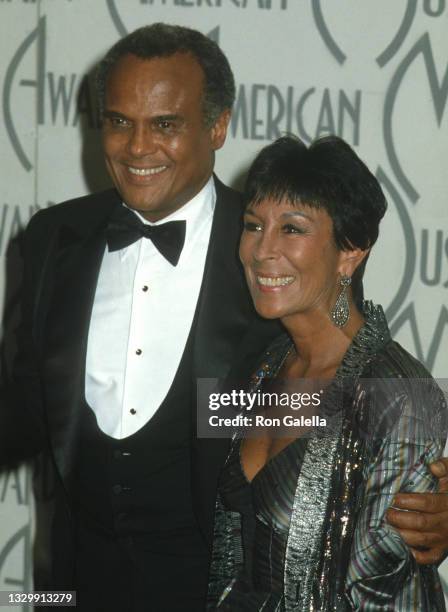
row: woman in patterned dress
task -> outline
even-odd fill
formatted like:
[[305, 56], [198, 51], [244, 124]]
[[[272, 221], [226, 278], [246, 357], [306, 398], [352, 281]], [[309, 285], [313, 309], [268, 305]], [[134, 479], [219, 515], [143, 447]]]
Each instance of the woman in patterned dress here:
[[436, 566], [419, 566], [399, 535], [383, 518], [397, 491], [418, 492], [434, 490], [436, 484], [426, 465], [441, 455], [445, 442], [447, 412], [443, 395], [424, 367], [391, 338], [382, 308], [363, 300], [362, 278], [368, 255], [378, 236], [379, 223], [387, 208], [379, 182], [346, 143], [337, 137], [322, 138], [307, 148], [299, 139], [284, 137], [262, 150], [250, 169], [246, 189], [247, 200], [240, 254], [255, 308], [262, 317], [280, 320], [286, 332], [264, 353], [248, 387], [248, 393], [261, 393], [281, 379], [291, 385], [297, 379], [326, 381], [318, 411], [328, 427], [300, 427], [286, 437], [265, 430], [262, 435], [236, 434], [220, 480], [209, 594], [209, 609], [244, 611], [344, 612], [348, 610], [410, 612], [414, 610], [437, 612], [445, 609]]

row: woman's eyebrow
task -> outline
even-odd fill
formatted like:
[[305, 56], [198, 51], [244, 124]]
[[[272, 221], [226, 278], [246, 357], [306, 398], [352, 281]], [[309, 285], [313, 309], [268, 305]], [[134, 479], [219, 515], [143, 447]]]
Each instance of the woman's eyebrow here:
[[310, 216], [300, 211], [290, 211], [288, 212], [282, 213], [281, 217], [286, 217], [286, 218], [298, 216], [302, 217], [312, 222], [315, 220]]

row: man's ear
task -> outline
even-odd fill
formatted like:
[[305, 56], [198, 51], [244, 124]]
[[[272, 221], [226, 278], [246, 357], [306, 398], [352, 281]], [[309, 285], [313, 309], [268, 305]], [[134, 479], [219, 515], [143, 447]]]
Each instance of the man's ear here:
[[231, 115], [231, 111], [228, 109], [221, 113], [210, 130], [212, 146], [213, 150], [217, 150], [221, 148], [224, 144]]
[[342, 250], [338, 272], [342, 275], [352, 277], [355, 271], [369, 253], [370, 249], [363, 250], [358, 248], [349, 250], [343, 251]]

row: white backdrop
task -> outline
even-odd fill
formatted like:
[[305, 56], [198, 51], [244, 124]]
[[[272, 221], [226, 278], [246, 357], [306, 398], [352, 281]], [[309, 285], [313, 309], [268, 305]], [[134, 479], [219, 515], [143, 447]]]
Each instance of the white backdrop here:
[[[96, 61], [117, 38], [143, 24], [162, 21], [195, 27], [218, 41], [232, 64], [237, 84], [237, 101], [228, 140], [217, 160], [217, 172], [223, 181], [238, 186], [245, 169], [258, 149], [283, 132], [294, 132], [307, 141], [332, 132], [347, 140], [376, 173], [388, 197], [389, 209], [367, 270], [366, 295], [384, 305], [393, 335], [438, 377], [448, 378], [448, 310], [445, 304], [448, 286], [448, 171], [448, 120], [446, 110], [448, 91], [448, 0], [201, 0], [0, 0], [0, 86], [2, 91], [0, 237], [0, 287], [4, 287], [8, 245], [36, 209], [109, 185], [101, 161], [98, 126], [93, 100], [94, 93], [89, 75]], [[30, 586], [33, 505], [28, 472], [24, 469], [0, 474], [0, 591]], [[51, 498], [51, 485], [43, 477], [42, 499]]]

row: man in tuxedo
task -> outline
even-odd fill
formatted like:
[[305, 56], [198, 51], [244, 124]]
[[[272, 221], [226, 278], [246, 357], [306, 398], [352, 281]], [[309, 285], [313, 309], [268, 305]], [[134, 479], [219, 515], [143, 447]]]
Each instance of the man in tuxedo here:
[[[198, 32], [183, 28], [158, 24], [140, 29], [117, 43], [99, 65], [98, 83], [105, 161], [116, 189], [73, 200], [37, 213], [27, 229], [25, 243], [25, 273], [21, 353], [15, 369], [16, 384], [26, 395], [22, 402], [36, 419], [28, 438], [28, 453], [40, 448], [47, 435], [60, 484], [53, 527], [53, 586], [77, 589], [80, 610], [112, 610], [195, 611], [202, 609], [206, 591], [209, 550], [218, 472], [226, 456], [226, 440], [196, 440], [196, 378], [225, 377], [234, 362], [251, 363], [276, 330], [256, 318], [237, 258], [241, 211], [241, 197], [213, 176], [215, 153], [224, 143], [235, 91], [230, 64], [216, 44]], [[254, 341], [245, 342], [254, 323]]]
[[[217, 478], [227, 450], [227, 441], [196, 439], [196, 382], [198, 378], [226, 378], [232, 369], [243, 379], [253, 366], [257, 355], [278, 332], [276, 324], [258, 319], [252, 307], [237, 258], [241, 211], [240, 196], [213, 176], [215, 151], [224, 145], [235, 92], [232, 71], [219, 47], [197, 31], [156, 23], [136, 31], [116, 43], [101, 62], [98, 75], [105, 161], [116, 189], [73, 200], [37, 213], [30, 222], [25, 238], [25, 271], [19, 347], [9, 405], [13, 405], [17, 418], [5, 420], [3, 454], [25, 456], [49, 448], [58, 482], [53, 528], [51, 588], [77, 589], [80, 611], [200, 611], [204, 605]], [[17, 452], [16, 441], [19, 435], [25, 448]], [[438, 513], [448, 507], [438, 504]]]

